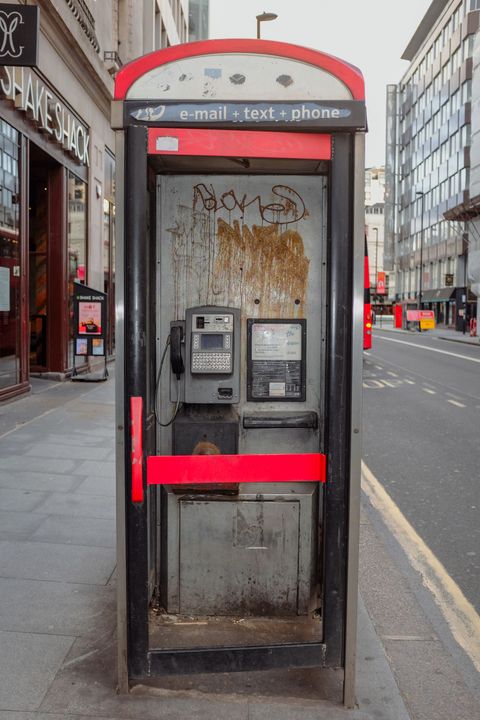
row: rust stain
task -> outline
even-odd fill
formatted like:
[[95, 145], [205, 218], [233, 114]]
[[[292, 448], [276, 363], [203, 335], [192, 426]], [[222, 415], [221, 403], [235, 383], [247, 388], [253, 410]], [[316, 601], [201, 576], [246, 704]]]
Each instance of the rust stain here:
[[[171, 239], [171, 263], [173, 290], [173, 311], [175, 319], [183, 317], [186, 307], [208, 304], [240, 307], [243, 317], [300, 317], [305, 317], [309, 263], [298, 227], [292, 228], [292, 224], [300, 221], [309, 214], [301, 197], [294, 189], [284, 185], [274, 185], [271, 190], [274, 202], [256, 195], [238, 194], [231, 188], [217, 194], [211, 185], [200, 184], [194, 186], [192, 207], [172, 197], [176, 205], [175, 220], [167, 230]], [[247, 221], [246, 212], [258, 218], [258, 223]], [[225, 219], [218, 214], [226, 215]]]
[[[278, 225], [258, 226], [240, 225], [239, 220], [234, 220], [232, 226], [219, 217], [217, 229], [217, 245], [212, 287], [214, 294], [222, 294], [226, 305], [240, 305], [243, 316], [251, 316], [255, 314], [255, 298], [262, 297], [262, 314], [273, 317], [289, 316], [295, 313], [298, 318], [303, 316], [306, 295], [309, 261], [305, 255], [303, 241], [298, 231], [289, 229], [281, 232]], [[300, 299], [300, 307], [296, 307], [295, 302]]]

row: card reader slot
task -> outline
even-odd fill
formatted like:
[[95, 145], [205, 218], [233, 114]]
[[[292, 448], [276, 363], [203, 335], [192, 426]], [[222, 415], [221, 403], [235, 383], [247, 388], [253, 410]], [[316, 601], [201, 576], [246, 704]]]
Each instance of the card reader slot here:
[[298, 428], [317, 429], [318, 425], [318, 414], [313, 411], [307, 411], [303, 412], [293, 412], [277, 413], [279, 412], [250, 414], [243, 416], [243, 428], [248, 429], [275, 428]]

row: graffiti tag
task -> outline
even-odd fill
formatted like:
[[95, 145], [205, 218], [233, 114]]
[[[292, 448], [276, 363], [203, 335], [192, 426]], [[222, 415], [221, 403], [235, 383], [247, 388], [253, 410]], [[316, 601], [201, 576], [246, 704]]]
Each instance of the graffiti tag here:
[[279, 184], [272, 187], [272, 195], [279, 199], [274, 202], [264, 202], [259, 194], [250, 198], [246, 193], [239, 197], [232, 188], [220, 194], [216, 193], [212, 185], [208, 186], [201, 182], [193, 187], [193, 204], [194, 210], [199, 202], [208, 212], [224, 210], [230, 212], [238, 208], [243, 215], [247, 208], [256, 206], [263, 222], [270, 224], [289, 224], [297, 222], [308, 214], [303, 200], [299, 194], [291, 187]]

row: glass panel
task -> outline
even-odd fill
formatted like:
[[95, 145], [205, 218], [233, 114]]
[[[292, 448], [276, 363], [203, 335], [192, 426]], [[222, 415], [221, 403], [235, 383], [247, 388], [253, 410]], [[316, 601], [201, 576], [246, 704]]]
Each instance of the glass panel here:
[[[1, 145], [4, 149], [2, 155], [2, 163], [5, 163], [6, 168], [1, 177], [3, 187], [0, 196], [0, 389], [20, 383], [20, 358], [21, 328], [20, 295], [21, 267], [19, 220], [19, 201], [18, 132], [2, 121], [0, 129]], [[5, 142], [6, 136], [12, 139]]]
[[105, 155], [105, 173], [103, 213], [103, 261], [104, 291], [108, 297], [107, 354], [110, 355], [114, 353], [115, 341], [114, 337], [115, 327], [115, 225], [115, 161], [106, 148]]
[[68, 365], [73, 366], [73, 354], [74, 350], [73, 343], [74, 330], [73, 323], [73, 294], [74, 282], [86, 283], [87, 231], [87, 184], [69, 172], [68, 177], [68, 271], [69, 319]]

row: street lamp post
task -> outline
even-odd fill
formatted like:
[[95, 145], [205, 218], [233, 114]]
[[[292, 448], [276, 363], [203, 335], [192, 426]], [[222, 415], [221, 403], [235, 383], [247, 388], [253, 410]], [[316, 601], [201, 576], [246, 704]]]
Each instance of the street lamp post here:
[[[424, 191], [416, 191], [416, 195], [421, 197], [421, 224], [420, 247], [420, 267], [419, 286], [418, 299], [417, 306], [419, 310], [421, 309], [422, 297], [423, 264], [423, 256], [424, 234]], [[420, 319], [419, 321], [419, 330], [421, 333]]]
[[277, 19], [278, 15], [274, 13], [263, 12], [263, 13], [256, 16], [257, 24], [257, 39], [260, 39], [260, 26], [261, 22], [270, 21]]

